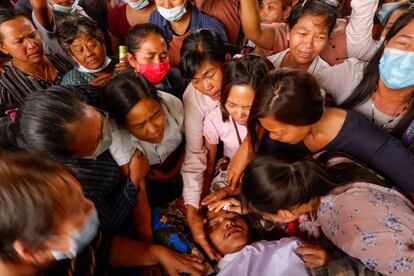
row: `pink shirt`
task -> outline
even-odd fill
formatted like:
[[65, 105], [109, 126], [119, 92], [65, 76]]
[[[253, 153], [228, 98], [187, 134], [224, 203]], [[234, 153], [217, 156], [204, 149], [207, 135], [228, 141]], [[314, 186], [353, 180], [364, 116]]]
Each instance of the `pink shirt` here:
[[206, 115], [212, 111], [218, 104], [218, 101], [216, 101], [196, 90], [191, 83], [187, 86], [183, 96], [184, 110], [184, 125], [186, 142], [185, 151], [185, 158], [181, 169], [181, 173], [183, 180], [183, 195], [184, 203], [199, 208], [200, 199], [202, 191], [203, 181], [203, 174], [207, 167], [207, 150], [204, 146], [203, 135], [203, 121]]
[[[226, 122], [223, 122], [220, 106], [217, 106], [214, 110], [207, 115], [204, 120], [203, 134], [209, 144], [218, 144], [220, 140], [223, 141], [224, 147], [224, 155], [228, 157], [232, 158], [235, 153], [240, 146], [235, 127], [233, 121], [230, 117]], [[239, 133], [241, 141], [243, 141], [247, 134], [247, 127], [243, 125], [236, 123], [237, 129]]]

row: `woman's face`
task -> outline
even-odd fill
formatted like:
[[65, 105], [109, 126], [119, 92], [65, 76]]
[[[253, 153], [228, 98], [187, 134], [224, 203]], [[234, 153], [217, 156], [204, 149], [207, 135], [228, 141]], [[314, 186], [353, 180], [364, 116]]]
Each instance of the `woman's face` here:
[[73, 134], [71, 143], [69, 146], [70, 151], [76, 156], [81, 157], [88, 157], [94, 154], [99, 144], [104, 137], [104, 126], [106, 118], [105, 117], [106, 115], [92, 107], [88, 105], [85, 105], [84, 112], [84, 116], [67, 127], [75, 134]]
[[309, 135], [311, 130], [311, 126], [296, 126], [283, 123], [276, 120], [271, 117], [266, 117], [262, 118], [258, 118], [263, 128], [269, 131], [269, 137], [273, 140], [279, 141], [285, 143], [292, 144], [296, 144], [302, 141]]
[[130, 64], [136, 70], [134, 71], [140, 72], [139, 64], [158, 64], [164, 62], [169, 61], [168, 54], [168, 50], [167, 45], [163, 38], [156, 34], [150, 33], [145, 39], [140, 48], [133, 55], [128, 52], [128, 60]]
[[157, 6], [168, 9], [183, 5], [186, 1], [187, 0], [155, 0], [156, 6]]
[[386, 43], [385, 47], [387, 48], [391, 48], [400, 50], [405, 51], [414, 52], [414, 20], [410, 20], [412, 21], [409, 23], [397, 33], [388, 41]]
[[297, 21], [297, 22], [289, 32], [288, 35], [289, 44], [290, 48], [290, 52], [293, 58], [298, 64], [305, 65], [311, 64], [315, 58], [323, 50], [326, 45], [328, 41], [328, 27], [326, 24], [326, 17], [322, 16], [306, 15]]
[[192, 85], [199, 91], [205, 95], [208, 96], [214, 100], [220, 100], [222, 81], [222, 67], [219, 63], [204, 62], [193, 78], [191, 80]]
[[260, 19], [262, 23], [270, 24], [276, 22], [282, 23], [286, 21], [289, 15], [290, 9], [289, 7], [284, 10], [283, 9], [283, 5], [280, 0], [263, 0], [261, 5], [260, 6], [259, 15], [260, 13]]
[[72, 56], [75, 60], [79, 64], [86, 68], [91, 69], [96, 69], [100, 67], [104, 64], [106, 56], [105, 45], [88, 34], [82, 33], [72, 42], [70, 46], [70, 50], [72, 54]]
[[230, 88], [228, 97], [226, 102], [225, 107], [229, 114], [238, 124], [243, 125], [247, 125], [248, 118], [253, 101], [255, 93], [253, 89], [250, 85], [234, 85]]
[[43, 44], [40, 36], [38, 32], [34, 27], [30, 20], [22, 16], [19, 16], [14, 19], [9, 20], [0, 25], [0, 34], [2, 41], [0, 44], [0, 49], [3, 53], [11, 55], [14, 60], [24, 63], [35, 64], [41, 62], [43, 59]]
[[88, 215], [94, 207], [93, 202], [86, 198], [83, 193], [81, 186], [75, 178], [66, 171], [59, 172], [56, 172], [55, 183], [65, 181], [57, 186], [58, 192], [67, 194], [70, 198], [63, 207], [65, 214], [62, 214], [55, 218], [59, 221], [58, 225], [48, 236], [44, 242], [42, 247], [38, 249], [32, 249], [26, 248], [23, 242], [19, 241], [14, 244], [15, 249], [22, 259], [31, 263], [35, 262], [37, 266], [49, 263], [55, 260], [51, 252], [52, 250], [54, 251], [67, 252], [73, 249], [71, 238], [74, 232], [77, 232], [85, 227]]
[[208, 226], [207, 230], [208, 236], [212, 243], [220, 253], [224, 255], [236, 252], [240, 250], [245, 246], [249, 244], [251, 238], [250, 235], [250, 231], [247, 224], [237, 213], [222, 210], [218, 212], [211, 211], [207, 212], [207, 226]]
[[165, 119], [165, 113], [160, 103], [152, 99], [145, 98], [141, 100], [133, 106], [133, 107], [128, 113], [126, 117], [126, 127], [132, 135], [134, 135], [137, 139], [149, 142], [150, 143], [157, 144], [161, 142], [164, 136]]

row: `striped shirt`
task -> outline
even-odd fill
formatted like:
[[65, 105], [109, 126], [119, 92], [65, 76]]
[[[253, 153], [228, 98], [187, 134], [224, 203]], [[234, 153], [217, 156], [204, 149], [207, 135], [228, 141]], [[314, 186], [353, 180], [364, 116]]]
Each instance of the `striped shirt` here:
[[65, 74], [72, 69], [73, 65], [63, 57], [56, 54], [46, 55], [52, 64], [58, 71], [58, 75], [55, 80], [49, 81], [36, 78], [27, 74], [13, 66], [10, 62], [4, 65], [5, 72], [0, 75], [0, 117], [4, 116], [6, 110], [19, 107], [23, 99], [30, 93], [41, 89], [45, 89], [54, 85], [58, 85]]
[[101, 229], [105, 231], [116, 232], [119, 230], [120, 226], [124, 224], [129, 217], [130, 212], [136, 205], [137, 190], [132, 183], [130, 179], [122, 176], [119, 168], [108, 150], [95, 159], [81, 158], [64, 158], [62, 161], [75, 172], [77, 178], [81, 184], [83, 189], [84, 195], [94, 203], [98, 213]]

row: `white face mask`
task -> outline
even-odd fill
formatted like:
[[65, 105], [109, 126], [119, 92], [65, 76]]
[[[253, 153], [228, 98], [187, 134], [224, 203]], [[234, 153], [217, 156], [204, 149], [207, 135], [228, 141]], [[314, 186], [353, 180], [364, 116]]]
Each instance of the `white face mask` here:
[[142, 9], [149, 5], [149, 1], [147, 0], [139, 0], [135, 2], [133, 2], [130, 0], [124, 0], [124, 2], [125, 2], [133, 9], [137, 10]]
[[179, 21], [184, 15], [187, 11], [185, 8], [186, 3], [185, 1], [182, 5], [172, 8], [169, 9], [157, 6], [157, 9], [161, 16], [165, 18], [167, 20], [171, 22]]
[[76, 9], [78, 5], [79, 1], [80, 0], [75, 0], [72, 5], [68, 7], [66, 6], [59, 5], [53, 2], [53, 0], [49, 0], [49, 4], [53, 11], [55, 11], [60, 13], [67, 14], [73, 13]]
[[108, 150], [112, 143], [112, 139], [111, 128], [109, 122], [110, 121], [106, 118], [105, 118], [103, 130], [103, 137], [101, 141], [99, 143], [93, 154], [85, 158], [90, 159], [94, 159], [101, 155], [101, 154], [107, 150]]
[[103, 64], [103, 65], [96, 69], [90, 69], [83, 66], [78, 63], [78, 65], [77, 69], [79, 72], [92, 73], [97, 73], [102, 71], [111, 63], [111, 59], [110, 58], [106, 56], [105, 61]]
[[79, 253], [94, 239], [98, 231], [99, 227], [99, 221], [97, 212], [95, 208], [91, 208], [93, 209], [88, 213], [85, 224], [82, 229], [80, 229], [70, 234], [70, 239], [71, 247], [68, 251], [63, 251], [51, 250], [51, 253], [57, 261], [67, 259], [71, 259], [75, 257]]

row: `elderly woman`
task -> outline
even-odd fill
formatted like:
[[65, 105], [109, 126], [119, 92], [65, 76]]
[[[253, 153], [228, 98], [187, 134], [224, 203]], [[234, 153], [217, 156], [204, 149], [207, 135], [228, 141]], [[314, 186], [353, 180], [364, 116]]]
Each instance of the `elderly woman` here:
[[103, 33], [95, 22], [88, 18], [82, 16], [69, 19], [64, 22], [59, 29], [58, 33], [59, 41], [62, 47], [66, 52], [78, 65], [64, 76], [62, 80], [62, 84], [67, 85], [94, 84], [102, 84], [112, 79], [118, 71], [128, 68], [128, 63], [125, 62], [115, 65], [116, 61], [110, 58], [106, 55], [105, 42]]
[[12, 57], [11, 61], [4, 65], [5, 72], [0, 75], [0, 116], [4, 116], [4, 111], [18, 107], [22, 101], [30, 92], [59, 84], [64, 74], [70, 70], [72, 66], [66, 59], [56, 54], [45, 55], [43, 49], [43, 43], [38, 32], [34, 27], [30, 20], [22, 14], [10, 9], [0, 9], [0, 51]]
[[30, 0], [30, 3], [33, 9], [32, 19], [48, 49], [53, 53], [58, 53], [65, 56], [64, 50], [59, 46], [57, 35], [57, 31], [60, 27], [63, 21], [68, 18], [75, 15], [88, 16], [83, 9], [83, 8], [78, 5], [79, 0]]

